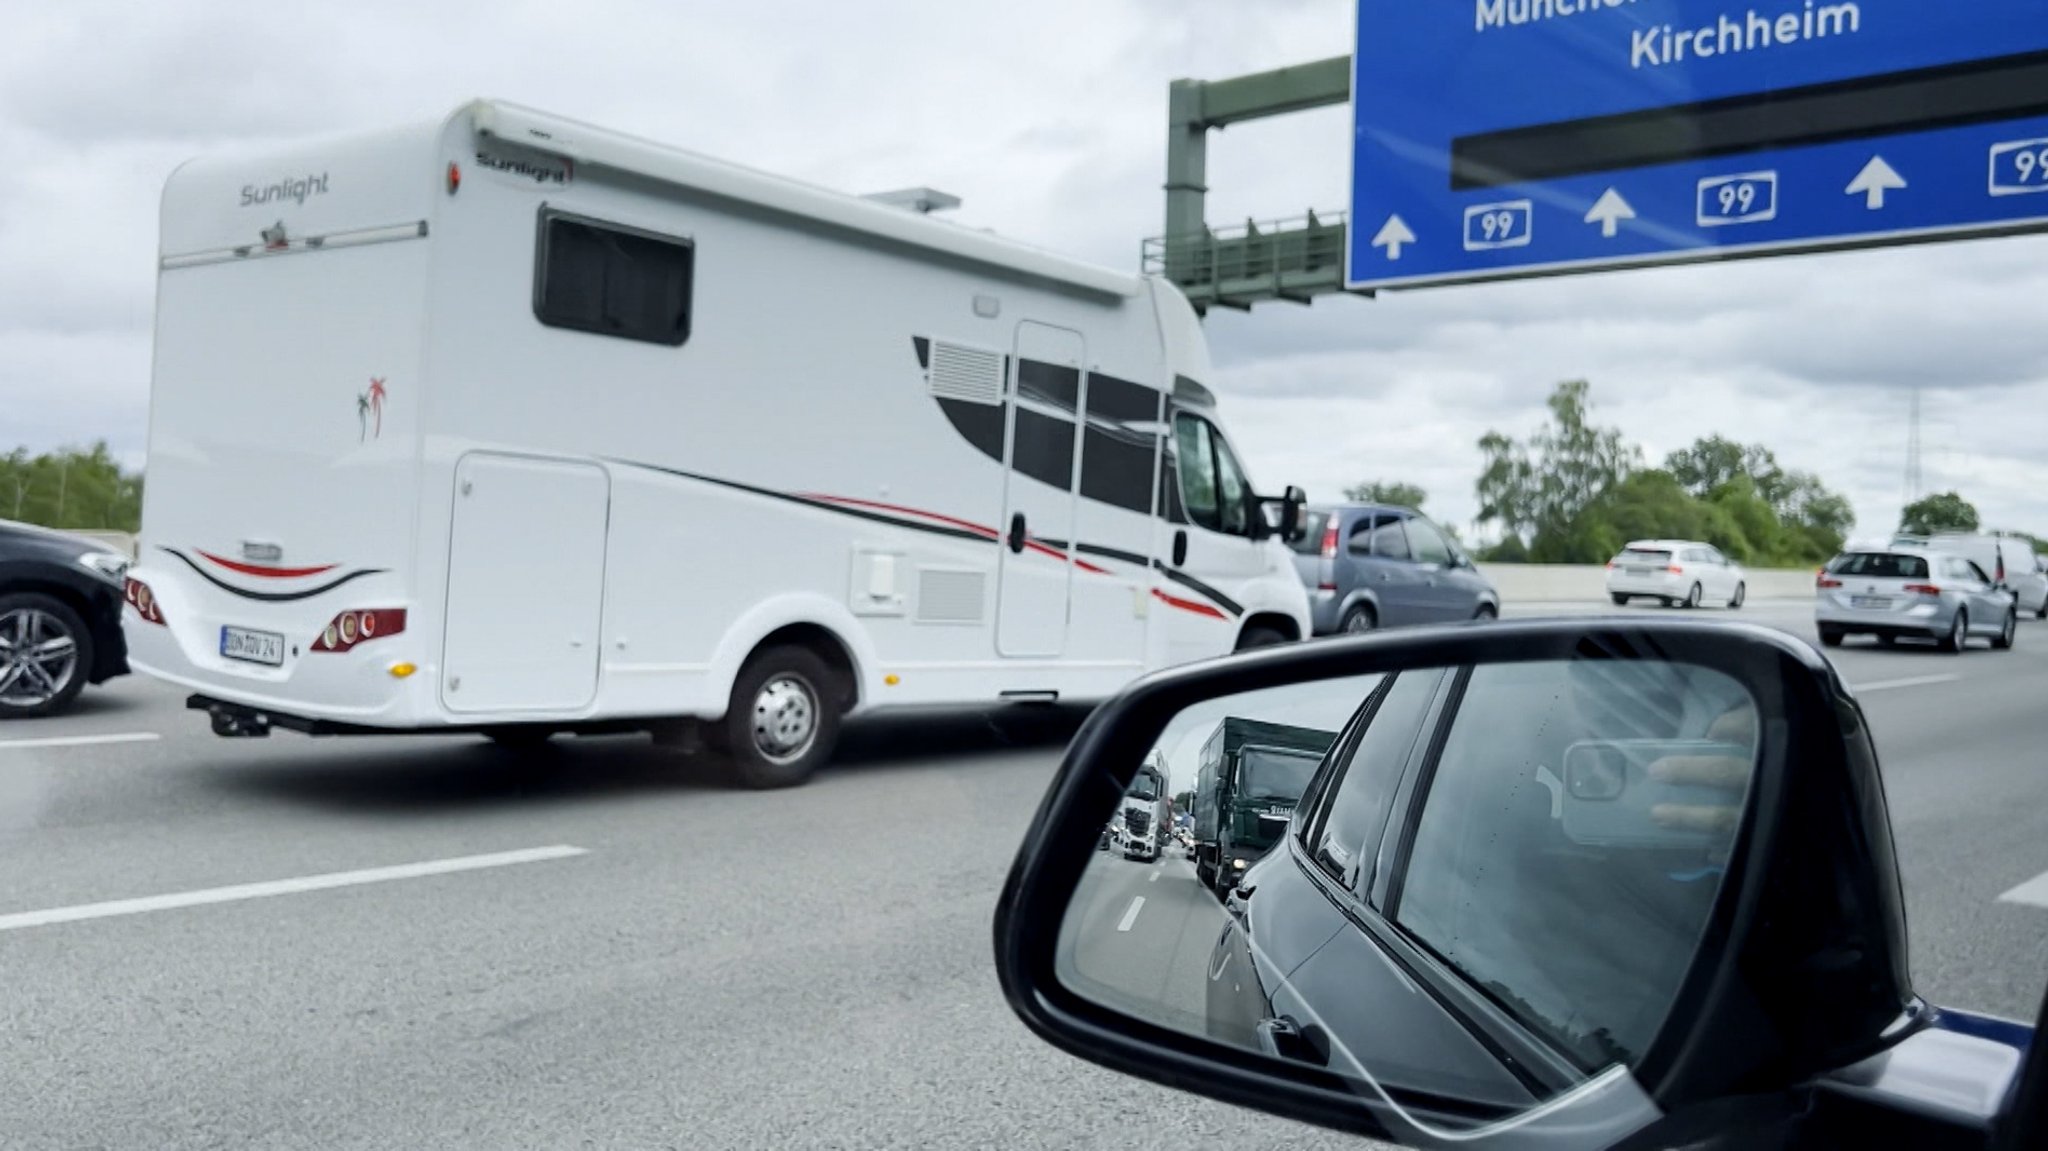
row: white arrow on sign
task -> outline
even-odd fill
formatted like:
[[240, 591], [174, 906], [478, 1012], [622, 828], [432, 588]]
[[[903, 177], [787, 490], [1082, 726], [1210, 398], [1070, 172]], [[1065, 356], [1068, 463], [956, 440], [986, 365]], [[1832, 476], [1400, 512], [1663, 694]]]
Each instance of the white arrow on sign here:
[[1865, 195], [1867, 210], [1876, 210], [1884, 208], [1886, 191], [1907, 188], [1908, 182], [1880, 155], [1875, 155], [1844, 191], [1846, 195]]
[[1613, 238], [1618, 234], [1619, 221], [1636, 219], [1637, 213], [1615, 188], [1609, 187], [1584, 217], [1585, 223], [1601, 225], [1603, 238]]
[[1385, 248], [1388, 260], [1400, 260], [1403, 246], [1416, 242], [1417, 237], [1397, 214], [1390, 216], [1371, 242], [1372, 247]]

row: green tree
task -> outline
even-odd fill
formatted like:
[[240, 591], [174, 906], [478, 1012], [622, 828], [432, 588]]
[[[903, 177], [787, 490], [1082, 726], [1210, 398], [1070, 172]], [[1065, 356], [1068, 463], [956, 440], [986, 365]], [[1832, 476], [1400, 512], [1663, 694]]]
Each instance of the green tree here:
[[[1802, 563], [1825, 558], [1838, 551], [1855, 518], [1853, 507], [1846, 498], [1830, 490], [1814, 474], [1783, 468], [1772, 450], [1761, 445], [1745, 445], [1717, 435], [1705, 437], [1667, 457], [1666, 468], [1694, 497], [1721, 505], [1744, 533], [1745, 549], [1706, 535], [1686, 538], [1704, 538], [1744, 562]], [[1764, 522], [1749, 501], [1760, 500], [1774, 514], [1775, 524]]]
[[1497, 563], [1526, 563], [1530, 560], [1528, 547], [1518, 534], [1509, 533], [1500, 540], [1491, 546], [1484, 549], [1477, 558], [1484, 562]]
[[1353, 502], [1385, 504], [1419, 510], [1427, 497], [1426, 491], [1417, 485], [1399, 481], [1387, 481], [1373, 480], [1347, 487], [1344, 491], [1345, 500]]
[[1481, 522], [1500, 522], [1510, 534], [1529, 537], [1529, 556], [1536, 562], [1601, 562], [1619, 546], [1614, 527], [1585, 513], [1608, 489], [1628, 476], [1641, 462], [1641, 449], [1627, 442], [1618, 429], [1598, 427], [1589, 420], [1590, 385], [1584, 380], [1560, 383], [1547, 402], [1551, 419], [1523, 443], [1491, 430], [1478, 442], [1485, 463], [1476, 485]]
[[1900, 530], [1908, 534], [1925, 535], [1946, 531], [1973, 532], [1980, 527], [1978, 511], [1953, 490], [1926, 496], [1906, 506], [1902, 513]]
[[68, 448], [33, 456], [20, 447], [0, 459], [0, 517], [58, 528], [134, 531], [139, 525], [143, 477], [123, 470], [102, 441], [86, 449]]

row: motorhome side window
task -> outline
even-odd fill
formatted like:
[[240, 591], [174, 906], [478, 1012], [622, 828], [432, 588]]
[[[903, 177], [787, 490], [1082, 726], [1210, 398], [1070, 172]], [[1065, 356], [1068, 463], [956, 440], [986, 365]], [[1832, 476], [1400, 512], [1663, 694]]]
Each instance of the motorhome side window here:
[[1210, 422], [1182, 412], [1174, 417], [1176, 461], [1184, 507], [1191, 523], [1216, 531], [1242, 535], [1248, 533], [1249, 487], [1228, 447]]
[[535, 314], [546, 325], [671, 346], [680, 346], [689, 338], [694, 252], [691, 242], [543, 210], [536, 275]]

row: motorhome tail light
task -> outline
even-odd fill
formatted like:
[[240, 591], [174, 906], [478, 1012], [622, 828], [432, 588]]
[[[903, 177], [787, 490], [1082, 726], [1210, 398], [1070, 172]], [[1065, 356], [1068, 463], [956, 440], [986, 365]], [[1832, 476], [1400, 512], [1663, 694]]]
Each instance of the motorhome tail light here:
[[345, 610], [329, 623], [311, 647], [314, 652], [345, 652], [362, 643], [400, 633], [405, 630], [407, 613], [405, 609]]
[[124, 589], [124, 598], [127, 604], [135, 609], [143, 621], [165, 627], [166, 622], [159, 605], [147, 584], [131, 577], [125, 580]]
[[1907, 584], [1901, 589], [1906, 594], [1933, 597], [1939, 597], [1941, 593], [1941, 588], [1937, 586], [1928, 584]]
[[452, 161], [447, 165], [446, 176], [446, 190], [449, 195], [453, 195], [459, 191], [461, 180], [461, 172], [458, 164]]
[[1817, 577], [1816, 584], [1817, 588], [1824, 589], [1840, 588], [1843, 581], [1823, 573]]

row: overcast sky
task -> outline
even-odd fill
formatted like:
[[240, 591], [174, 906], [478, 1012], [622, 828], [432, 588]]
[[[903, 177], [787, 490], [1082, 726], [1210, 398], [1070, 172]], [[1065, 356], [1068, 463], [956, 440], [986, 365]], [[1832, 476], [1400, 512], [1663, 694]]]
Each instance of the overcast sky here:
[[[1348, 0], [1043, 0], [1027, 5], [961, 0], [871, 0], [858, 4], [604, 0], [563, 3], [358, 0], [350, 5], [238, 4], [217, 0], [123, 3], [14, 4], [0, 48], [0, 447], [105, 440], [139, 464], [146, 436], [156, 202], [165, 176], [180, 159], [224, 145], [383, 126], [441, 115], [472, 96], [502, 97], [854, 193], [925, 183], [965, 197], [959, 220], [1123, 269], [1136, 265], [1140, 239], [1161, 231], [1166, 85], [1177, 76], [1216, 78], [1345, 53], [1353, 24]], [[1226, 422], [1262, 489], [1297, 482], [1320, 498], [1359, 478], [1410, 479], [1429, 490], [1428, 509], [1469, 533], [1478, 438], [1487, 428], [1525, 434], [1558, 379], [1590, 378], [1600, 421], [1620, 426], [1655, 458], [1711, 432], [1764, 443], [1853, 498], [1864, 533], [1891, 529], [1902, 497], [1909, 388], [1923, 387], [1925, 487], [1961, 489], [1995, 526], [2048, 533], [2048, 487], [2037, 464], [2048, 430], [2048, 241], [2025, 239], [1323, 300], [1308, 308], [1279, 304], [1209, 320]], [[1344, 206], [1348, 111], [1333, 109], [1234, 128], [1211, 138], [1209, 220], [1216, 224]]]

